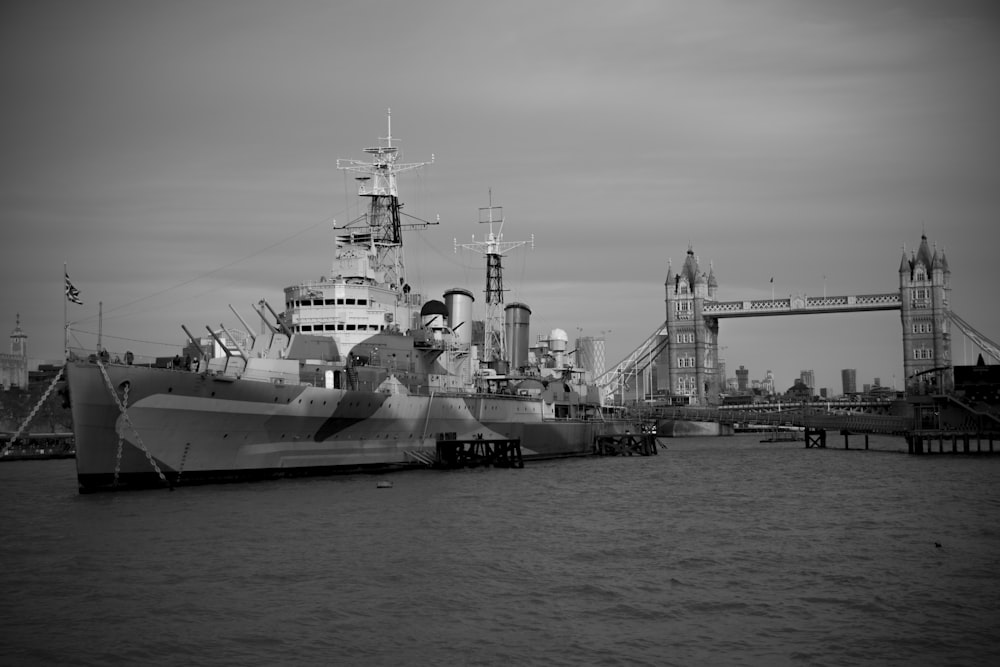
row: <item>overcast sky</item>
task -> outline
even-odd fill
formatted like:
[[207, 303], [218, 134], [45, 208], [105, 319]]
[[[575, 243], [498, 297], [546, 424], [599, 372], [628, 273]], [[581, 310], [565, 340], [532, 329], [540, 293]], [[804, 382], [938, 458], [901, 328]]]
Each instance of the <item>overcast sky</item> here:
[[[690, 243], [705, 268], [714, 263], [721, 300], [758, 298], [774, 296], [890, 293], [898, 288], [900, 257], [926, 234], [951, 263], [953, 309], [992, 339], [1000, 338], [996, 264], [1000, 194], [1000, 22], [995, 2], [874, 0], [473, 2], [5, 1], [0, 9], [0, 64], [4, 103], [0, 111], [1, 322], [11, 331], [19, 311], [32, 358], [59, 359], [62, 346], [64, 261], [86, 304], [68, 306], [77, 334], [71, 345], [96, 343], [98, 302], [104, 302], [103, 343], [113, 351], [172, 355], [185, 340], [181, 324], [200, 334], [207, 325], [237, 325], [227, 303], [244, 313], [262, 296], [280, 309], [283, 287], [325, 274], [332, 258], [332, 226], [358, 214], [352, 179], [336, 169], [336, 158], [359, 158], [384, 133], [387, 107], [406, 162], [434, 159], [436, 164], [401, 178], [400, 193], [407, 213], [442, 224], [407, 236], [409, 279], [415, 290], [437, 299], [447, 287], [466, 286], [483, 302], [484, 259], [452, 248], [485, 230], [476, 223], [490, 192], [506, 213], [505, 241], [535, 239], [535, 249], [514, 251], [504, 259], [506, 296], [532, 308], [532, 336], [558, 326], [570, 334], [607, 335], [608, 365], [618, 362], [663, 323], [666, 263], [679, 267]], [[772, 368], [781, 390], [791, 385], [801, 369], [815, 369], [817, 384], [840, 392], [840, 368], [857, 368], [859, 381], [903, 385], [899, 312], [882, 313], [721, 320], [719, 337], [730, 374], [742, 363], [756, 379]], [[955, 335], [955, 361], [973, 352]]]

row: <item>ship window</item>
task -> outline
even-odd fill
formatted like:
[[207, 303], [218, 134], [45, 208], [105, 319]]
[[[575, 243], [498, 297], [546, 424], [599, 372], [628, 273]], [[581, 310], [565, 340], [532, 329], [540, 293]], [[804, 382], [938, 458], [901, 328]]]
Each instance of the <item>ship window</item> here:
[[336, 325], [328, 324], [326, 325], [325, 326], [325, 330], [329, 331], [336, 330]]
[[358, 299], [357, 300], [357, 304], [360, 305], [367, 305], [368, 301], [367, 299], [360, 298]]
[[347, 326], [346, 324], [346, 330], [351, 331], [355, 330], [356, 329], [356, 325], [352, 324], [348, 324]]
[[335, 299], [325, 299], [325, 305], [335, 305], [336, 301]]
[[355, 299], [353, 298], [346, 298], [345, 301], [346, 305], [355, 305]]
[[342, 298], [338, 298], [337, 297], [336, 302], [339, 305], [343, 305], [344, 303], [344, 299]]

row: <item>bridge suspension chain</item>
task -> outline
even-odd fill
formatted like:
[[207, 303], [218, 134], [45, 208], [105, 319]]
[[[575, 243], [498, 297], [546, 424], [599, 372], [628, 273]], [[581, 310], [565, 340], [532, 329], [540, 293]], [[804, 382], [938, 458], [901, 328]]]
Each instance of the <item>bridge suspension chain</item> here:
[[1000, 363], [1000, 346], [989, 339], [978, 331], [962, 318], [953, 312], [949, 312], [948, 315], [950, 320], [971, 340], [996, 362]]
[[652, 359], [656, 357], [666, 343], [665, 336], [667, 332], [667, 325], [664, 323], [621, 362], [595, 379], [595, 384], [599, 389], [603, 401], [613, 393], [613, 387], [620, 382], [621, 378], [636, 375], [647, 368]]

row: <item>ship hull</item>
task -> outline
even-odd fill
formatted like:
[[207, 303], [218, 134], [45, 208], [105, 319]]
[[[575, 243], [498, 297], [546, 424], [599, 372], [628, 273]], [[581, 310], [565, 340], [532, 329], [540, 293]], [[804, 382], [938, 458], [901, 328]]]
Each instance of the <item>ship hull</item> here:
[[542, 399], [492, 394], [442, 394], [435, 396], [365, 392], [297, 385], [288, 385], [164, 369], [72, 361], [67, 369], [75, 437], [78, 481], [80, 492], [211, 483], [423, 467], [436, 456], [437, 441], [482, 439], [518, 439], [524, 461], [589, 455], [596, 437], [624, 430], [615, 423], [589, 419], [555, 419], [546, 417]]

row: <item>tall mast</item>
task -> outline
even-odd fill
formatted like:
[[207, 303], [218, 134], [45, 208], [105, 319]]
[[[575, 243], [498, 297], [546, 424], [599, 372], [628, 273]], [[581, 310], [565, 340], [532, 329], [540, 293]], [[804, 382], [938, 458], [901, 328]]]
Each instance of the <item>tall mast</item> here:
[[405, 271], [401, 230], [403, 226], [400, 219], [402, 205], [399, 201], [397, 189], [397, 174], [433, 163], [433, 154], [429, 162], [413, 163], [397, 163], [399, 148], [393, 145], [391, 130], [391, 110], [387, 110], [387, 136], [379, 138], [379, 146], [365, 148], [364, 152], [372, 155], [371, 162], [349, 159], [338, 159], [336, 168], [360, 174], [356, 179], [359, 184], [359, 196], [370, 197], [369, 208], [365, 221], [370, 232], [376, 251], [376, 268], [384, 272], [386, 282], [399, 287], [405, 282]]
[[[460, 247], [483, 254], [486, 258], [486, 312], [484, 351], [483, 360], [488, 363], [500, 360], [508, 361], [502, 320], [503, 314], [504, 292], [502, 273], [502, 256], [512, 250], [530, 242], [525, 241], [509, 242], [503, 241], [502, 231], [504, 220], [502, 207], [492, 205], [492, 190], [489, 190], [490, 205], [479, 209], [479, 224], [489, 224], [488, 238], [483, 241], [476, 241], [474, 235], [471, 243], [459, 244], [455, 243], [456, 249]], [[534, 248], [534, 238], [532, 234], [530, 244]], [[494, 234], [494, 223], [499, 225]]]

